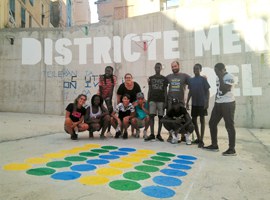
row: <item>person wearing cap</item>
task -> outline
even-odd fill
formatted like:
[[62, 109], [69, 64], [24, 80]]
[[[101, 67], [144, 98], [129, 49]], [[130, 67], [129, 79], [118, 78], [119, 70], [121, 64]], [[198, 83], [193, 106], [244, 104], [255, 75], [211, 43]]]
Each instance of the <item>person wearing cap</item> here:
[[[151, 134], [146, 138], [145, 137], [145, 141], [158, 140], [162, 142], [164, 142], [163, 138], [161, 136], [162, 123], [160, 121], [164, 115], [165, 108], [166, 104], [166, 99], [167, 91], [168, 81], [165, 76], [161, 75], [161, 71], [162, 67], [161, 63], [156, 63], [155, 66], [155, 75], [149, 77], [148, 82], [149, 89], [148, 92], [149, 109], [150, 123], [150, 130]], [[156, 137], [155, 138], [154, 129], [155, 118], [156, 114], [158, 117], [158, 129]]]
[[[173, 73], [166, 76], [167, 79], [169, 84], [167, 99], [167, 110], [170, 110], [172, 104], [172, 100], [173, 98], [177, 98], [178, 99], [180, 104], [185, 107], [185, 101], [184, 99], [186, 87], [188, 85], [190, 77], [188, 74], [180, 72], [180, 63], [177, 61], [173, 61], [171, 64], [171, 68]], [[185, 136], [183, 135], [182, 134], [181, 141], [185, 141]], [[167, 140], [169, 142], [171, 141], [171, 137], [169, 136]]]
[[143, 128], [144, 126], [143, 134], [143, 138], [146, 138], [147, 136], [147, 131], [149, 127], [149, 118], [148, 103], [145, 99], [144, 97], [144, 93], [140, 92], [136, 95], [137, 100], [133, 104], [135, 108], [136, 117], [132, 118], [131, 121], [132, 128], [136, 130], [136, 134], [132, 133], [136, 138], [139, 138], [140, 136], [140, 128]]
[[173, 144], [175, 144], [179, 142], [179, 133], [184, 133], [185, 137], [185, 140], [187, 145], [191, 145], [190, 135], [194, 130], [194, 125], [192, 124], [192, 120], [189, 114], [184, 106], [180, 103], [179, 99], [173, 98], [172, 101], [172, 105], [170, 109], [162, 119], [161, 122], [162, 122], [164, 127], [168, 130], [171, 137], [172, 138], [170, 142]]
[[[116, 86], [117, 82], [117, 78], [114, 74], [113, 76], [113, 67], [109, 66], [106, 66], [104, 74], [99, 76], [99, 89], [97, 94], [99, 94], [104, 100], [110, 115], [113, 111], [113, 107], [112, 102], [114, 87]], [[113, 135], [110, 132], [110, 126], [109, 124], [107, 134], [109, 135]]]

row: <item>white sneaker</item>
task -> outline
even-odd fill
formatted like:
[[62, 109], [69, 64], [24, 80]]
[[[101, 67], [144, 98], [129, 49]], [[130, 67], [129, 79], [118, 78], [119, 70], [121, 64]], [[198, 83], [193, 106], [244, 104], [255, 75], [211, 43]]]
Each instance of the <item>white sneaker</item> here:
[[147, 130], [143, 130], [143, 137], [144, 139], [147, 138]]
[[136, 131], [135, 137], [138, 138], [140, 137], [140, 130], [139, 129], [137, 130]]
[[191, 141], [189, 137], [190, 135], [190, 133], [187, 133], [186, 135], [185, 133], [186, 145], [191, 145]]

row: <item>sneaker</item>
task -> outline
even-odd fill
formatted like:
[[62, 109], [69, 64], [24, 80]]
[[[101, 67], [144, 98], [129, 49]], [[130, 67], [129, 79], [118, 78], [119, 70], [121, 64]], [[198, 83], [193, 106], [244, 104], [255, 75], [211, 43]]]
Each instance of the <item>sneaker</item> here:
[[171, 141], [171, 144], [177, 144], [178, 143], [178, 139], [175, 137], [176, 138], [173, 137]]
[[209, 146], [203, 148], [210, 151], [215, 151], [215, 152], [219, 151], [219, 150], [218, 146], [209, 145]]
[[235, 150], [233, 149], [229, 149], [222, 153], [223, 156], [236, 156], [237, 155]]
[[100, 139], [102, 139], [102, 140], [106, 139], [106, 136], [103, 134], [104, 135], [100, 135]]
[[197, 139], [195, 140], [193, 140], [192, 143], [195, 144], [199, 144], [201, 142]]
[[71, 140], [77, 140], [78, 138], [78, 134], [74, 133], [72, 134], [71, 135]]
[[189, 137], [190, 135], [190, 133], [186, 133], [188, 134], [185, 134], [185, 137], [186, 145], [191, 145], [191, 141]]
[[123, 139], [127, 139], [128, 137], [128, 133], [125, 131], [123, 135]]
[[147, 138], [147, 130], [143, 130], [143, 137], [144, 139]]
[[113, 137], [112, 133], [109, 131], [105, 134], [109, 137]]
[[115, 138], [119, 138], [121, 135], [121, 131], [117, 131], [115, 135]]
[[164, 142], [164, 140], [159, 133], [156, 137], [156, 140], [159, 140], [160, 142]]
[[198, 148], [203, 148], [204, 146], [204, 142], [203, 141], [199, 141], [198, 146]]
[[149, 136], [144, 139], [144, 141], [148, 141], [155, 140], [155, 135], [151, 134]]
[[139, 129], [137, 130], [136, 131], [135, 137], [138, 138], [140, 137], [140, 130]]
[[93, 137], [93, 132], [90, 132], [89, 130], [89, 138], [93, 138], [94, 136]]
[[167, 142], [171, 142], [172, 138], [172, 135], [169, 135], [168, 139], [167, 137]]

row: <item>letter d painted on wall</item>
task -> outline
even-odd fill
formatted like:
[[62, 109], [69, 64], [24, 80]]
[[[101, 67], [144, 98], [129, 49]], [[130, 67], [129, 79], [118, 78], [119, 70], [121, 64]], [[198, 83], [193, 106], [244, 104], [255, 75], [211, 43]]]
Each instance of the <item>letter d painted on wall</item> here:
[[39, 63], [41, 59], [41, 43], [37, 39], [31, 38], [22, 38], [22, 65], [33, 65]]

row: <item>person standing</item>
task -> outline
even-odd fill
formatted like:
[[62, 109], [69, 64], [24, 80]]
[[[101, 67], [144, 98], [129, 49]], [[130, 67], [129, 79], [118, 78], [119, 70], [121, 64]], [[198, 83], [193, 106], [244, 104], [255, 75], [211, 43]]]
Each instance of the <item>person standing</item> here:
[[[209, 90], [210, 86], [206, 78], [200, 75], [200, 73], [202, 70], [202, 65], [198, 63], [194, 65], [193, 70], [195, 76], [194, 77], [189, 79], [189, 83], [188, 88], [189, 88], [189, 92], [186, 104], [186, 108], [189, 109], [189, 102], [192, 97], [192, 106], [191, 111], [192, 121], [194, 125], [198, 143], [198, 147], [201, 148], [204, 146], [203, 137], [204, 139], [205, 123], [205, 116], [207, 116], [207, 111], [209, 104], [209, 98], [210, 94]], [[201, 124], [200, 131], [199, 130], [197, 120], [198, 115], [200, 118], [200, 126]]]
[[117, 103], [118, 105], [121, 101], [121, 99], [124, 94], [128, 94], [130, 97], [130, 103], [132, 103], [136, 101], [136, 97], [137, 93], [141, 92], [141, 89], [138, 83], [134, 81], [133, 82], [133, 77], [130, 73], [126, 73], [124, 77], [125, 81], [125, 82], [120, 85], [117, 91]]
[[[99, 76], [99, 89], [98, 94], [104, 99], [105, 103], [110, 115], [113, 111], [113, 107], [112, 102], [114, 88], [117, 83], [117, 78], [114, 74], [113, 76], [113, 67], [109, 66], [106, 66], [104, 74]], [[109, 135], [113, 135], [110, 132], [110, 126], [109, 124], [107, 134]]]
[[150, 128], [151, 134], [144, 140], [147, 141], [154, 140], [155, 138], [154, 130], [155, 116], [158, 115], [158, 130], [157, 134], [156, 139], [162, 142], [164, 141], [160, 133], [161, 133], [162, 125], [161, 121], [160, 121], [164, 115], [164, 112], [166, 104], [166, 99], [167, 91], [168, 81], [165, 76], [164, 76], [160, 74], [162, 67], [161, 63], [156, 63], [155, 66], [155, 75], [149, 77], [148, 82], [149, 87], [148, 94], [149, 109], [150, 121]]
[[80, 132], [88, 130], [88, 124], [84, 123], [83, 124], [84, 118], [85, 113], [86, 115], [86, 109], [83, 107], [87, 99], [87, 96], [83, 94], [80, 94], [74, 101], [74, 103], [70, 103], [66, 108], [65, 120], [64, 125], [64, 129], [66, 132], [67, 133], [71, 135], [71, 139], [73, 140], [77, 140], [78, 138], [78, 132]]
[[236, 133], [234, 125], [235, 103], [235, 98], [233, 92], [235, 82], [232, 74], [226, 72], [225, 64], [221, 63], [217, 63], [214, 68], [217, 78], [216, 84], [217, 86], [217, 91], [215, 99], [215, 103], [213, 108], [209, 122], [210, 133], [211, 137], [211, 145], [204, 148], [212, 151], [219, 151], [217, 136], [218, 130], [217, 126], [221, 119], [223, 118], [225, 122], [225, 127], [228, 133], [229, 143], [229, 147], [226, 151], [221, 154], [227, 156], [232, 156], [236, 155], [235, 146], [235, 141]]
[[[168, 93], [167, 98], [167, 107], [166, 105], [167, 110], [170, 110], [171, 108], [172, 103], [172, 99], [178, 99], [180, 104], [184, 107], [185, 107], [185, 101], [184, 99], [186, 87], [188, 84], [188, 80], [190, 77], [188, 74], [180, 72], [180, 65], [178, 61], [173, 61], [171, 64], [171, 68], [173, 73], [168, 75], [167, 75], [166, 79], [167, 78], [169, 85]], [[185, 141], [185, 137], [184, 134], [182, 134], [181, 141]], [[172, 137], [168, 136], [170, 137], [166, 140], [169, 142], [171, 142]]]

